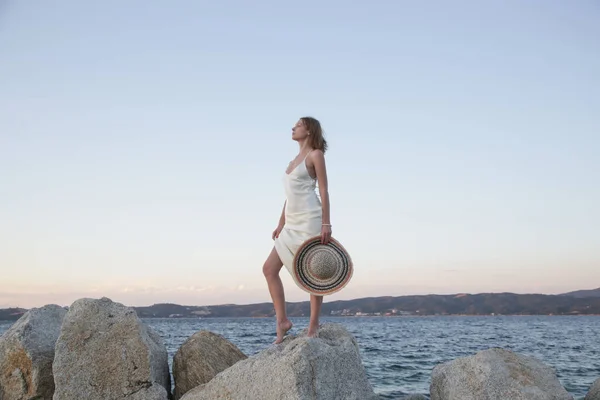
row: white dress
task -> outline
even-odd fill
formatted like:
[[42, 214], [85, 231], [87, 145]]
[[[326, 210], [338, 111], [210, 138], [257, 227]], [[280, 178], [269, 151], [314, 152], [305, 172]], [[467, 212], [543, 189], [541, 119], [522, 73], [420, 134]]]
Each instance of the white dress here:
[[293, 270], [293, 262], [295, 254], [301, 244], [308, 239], [321, 234], [322, 223], [322, 207], [321, 202], [316, 192], [316, 179], [311, 177], [306, 166], [306, 158], [310, 151], [300, 164], [288, 174], [284, 174], [283, 180], [286, 197], [285, 214], [285, 223], [279, 237], [275, 239], [274, 246], [283, 264], [295, 280]]

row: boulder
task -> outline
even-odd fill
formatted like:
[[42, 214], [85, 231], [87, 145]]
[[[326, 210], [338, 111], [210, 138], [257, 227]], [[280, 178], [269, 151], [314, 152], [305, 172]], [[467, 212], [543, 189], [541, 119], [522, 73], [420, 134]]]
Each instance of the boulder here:
[[600, 378], [594, 382], [584, 400], [600, 400]]
[[306, 330], [297, 337], [290, 335], [280, 344], [271, 346], [257, 354], [240, 361], [217, 375], [209, 382], [192, 389], [183, 396], [181, 400], [266, 399], [291, 400], [309, 399], [314, 400], [368, 400], [377, 399], [369, 382], [362, 364], [357, 343], [345, 328], [338, 324], [324, 324], [320, 329], [319, 338], [310, 338], [306, 336]]
[[523, 400], [570, 400], [574, 399], [562, 386], [556, 376], [554, 369], [542, 363], [535, 358], [514, 353], [504, 349], [493, 348], [479, 352], [472, 356], [460, 358], [437, 366], [433, 369], [430, 388], [431, 400], [493, 400], [500, 399]]
[[185, 393], [199, 385], [207, 383], [219, 373], [235, 364], [239, 361], [248, 358], [238, 348], [222, 336], [212, 332], [204, 330], [195, 333], [183, 343], [174, 356], [173, 363], [173, 375], [175, 383], [174, 398], [176, 400], [180, 399]]
[[52, 372], [52, 364], [54, 357], [54, 348], [60, 332], [62, 321], [68, 311], [57, 305], [52, 304], [37, 308], [32, 308], [19, 318], [0, 338], [0, 400], [26, 400], [30, 399], [51, 400], [54, 392], [54, 378]]
[[55, 392], [53, 400], [71, 400], [75, 399], [96, 400], [124, 399], [129, 400], [165, 400], [170, 398], [170, 379], [167, 350], [160, 336], [140, 320], [133, 309], [104, 297], [100, 299], [82, 298], [73, 303], [64, 319], [61, 331], [56, 344], [53, 367], [55, 382]]

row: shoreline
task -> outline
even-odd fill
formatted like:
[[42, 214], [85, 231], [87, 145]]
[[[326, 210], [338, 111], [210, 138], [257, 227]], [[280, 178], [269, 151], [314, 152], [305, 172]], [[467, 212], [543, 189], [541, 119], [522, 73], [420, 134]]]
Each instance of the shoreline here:
[[[323, 303], [321, 313], [323, 317], [418, 317], [424, 318], [449, 317], [554, 316], [600, 316], [600, 288], [591, 291], [595, 296], [578, 297], [576, 292], [560, 295], [501, 293], [488, 293], [445, 295], [391, 296], [365, 297], [348, 300], [328, 300]], [[127, 306], [134, 310], [140, 318], [269, 318], [274, 316], [273, 304], [269, 301], [249, 304], [187, 305], [166, 302], [153, 304], [148, 306]], [[294, 302], [286, 301], [287, 313], [289, 317], [307, 317], [310, 313], [310, 305], [308, 301]], [[19, 307], [0, 308], [0, 321], [15, 321], [29, 309]], [[70, 305], [53, 305], [68, 310]]]
[[[477, 317], [497, 318], [500, 317], [600, 317], [600, 314], [501, 314], [497, 315], [479, 314], [458, 314], [436, 315], [391, 315], [387, 316], [381, 315], [348, 315], [344, 316], [336, 315], [321, 315], [320, 318], [330, 318], [334, 319], [343, 318], [435, 318], [458, 317], [462, 318]], [[220, 319], [272, 319], [276, 316], [208, 316], [194, 317], [190, 316], [174, 317], [162, 317], [140, 316], [140, 319], [157, 320], [161, 319], [172, 320], [205, 320], [209, 319], [213, 320]], [[0, 323], [5, 322], [16, 322], [18, 319], [0, 319]], [[290, 318], [309, 318], [309, 316], [287, 316]]]

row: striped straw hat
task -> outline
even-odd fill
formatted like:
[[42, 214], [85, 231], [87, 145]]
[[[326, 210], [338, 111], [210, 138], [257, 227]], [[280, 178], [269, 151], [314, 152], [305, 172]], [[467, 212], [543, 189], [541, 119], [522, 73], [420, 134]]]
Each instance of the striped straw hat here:
[[321, 236], [315, 236], [305, 241], [298, 249], [294, 258], [294, 274], [295, 280], [299, 287], [308, 293], [321, 296], [329, 295], [337, 292], [347, 285], [351, 278], [353, 273], [353, 266], [351, 258], [348, 253], [340, 243], [332, 237], [327, 244], [321, 244]]

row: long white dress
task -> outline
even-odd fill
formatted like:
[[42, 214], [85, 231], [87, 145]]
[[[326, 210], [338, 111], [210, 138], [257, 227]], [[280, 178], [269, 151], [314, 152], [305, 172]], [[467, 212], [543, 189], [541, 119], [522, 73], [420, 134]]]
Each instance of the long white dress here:
[[296, 251], [304, 241], [321, 233], [322, 221], [322, 207], [321, 202], [316, 192], [316, 179], [311, 177], [306, 166], [306, 158], [310, 151], [300, 164], [288, 174], [284, 173], [283, 182], [286, 196], [285, 215], [285, 223], [279, 237], [275, 239], [274, 246], [282, 262], [296, 282], [293, 270], [293, 262]]

